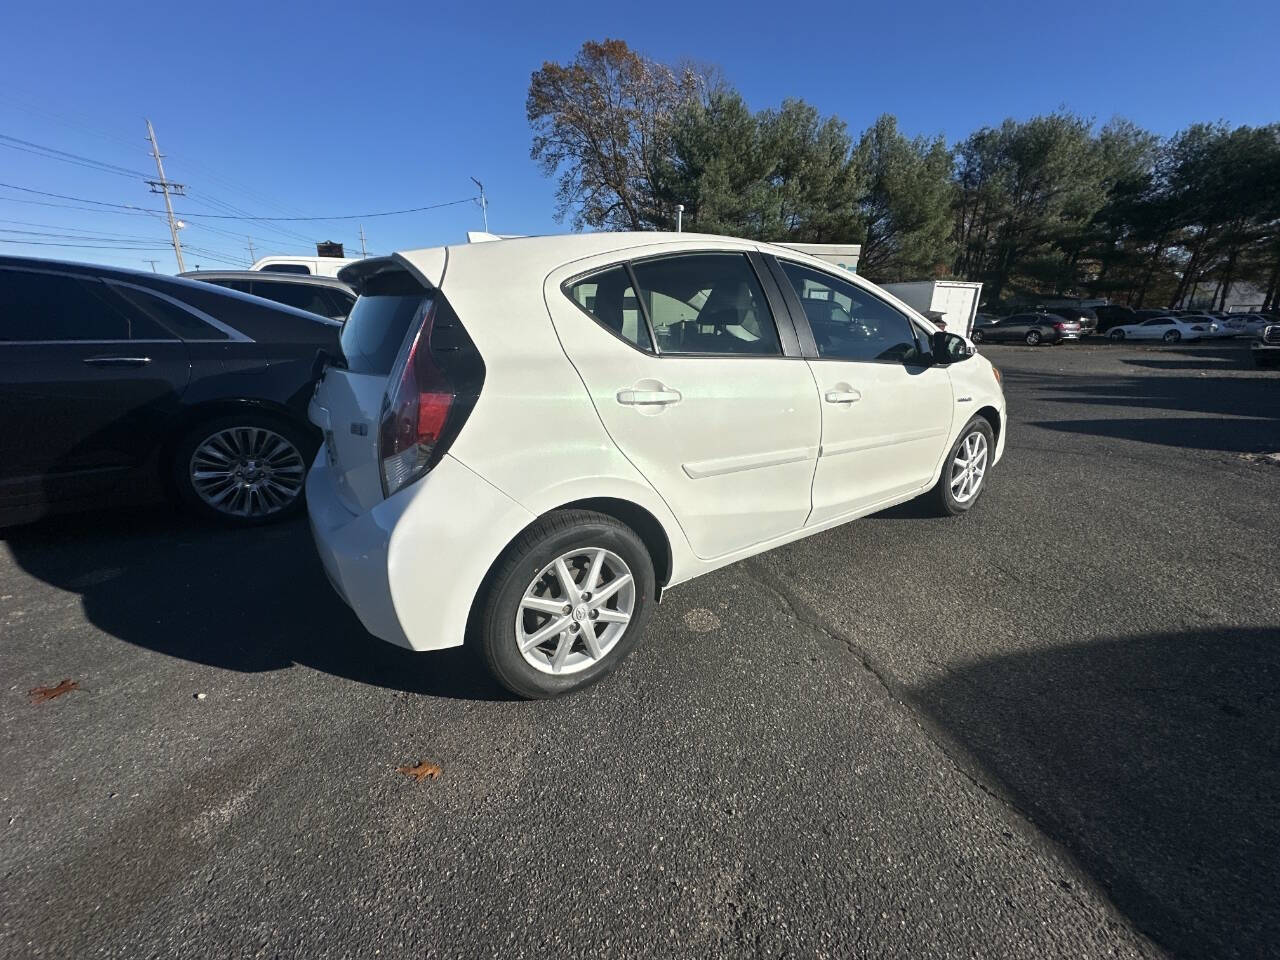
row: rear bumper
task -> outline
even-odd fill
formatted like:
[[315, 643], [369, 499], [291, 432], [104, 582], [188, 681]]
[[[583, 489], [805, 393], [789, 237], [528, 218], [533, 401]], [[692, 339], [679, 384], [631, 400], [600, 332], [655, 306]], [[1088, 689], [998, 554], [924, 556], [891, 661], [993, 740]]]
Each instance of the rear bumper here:
[[370, 634], [401, 647], [422, 651], [462, 645], [472, 603], [490, 566], [506, 546], [535, 517], [451, 456], [445, 456], [429, 475], [361, 514], [352, 514], [339, 499], [333, 474], [322, 452], [307, 479], [307, 500], [313, 534], [324, 568], [337, 593], [352, 608]]

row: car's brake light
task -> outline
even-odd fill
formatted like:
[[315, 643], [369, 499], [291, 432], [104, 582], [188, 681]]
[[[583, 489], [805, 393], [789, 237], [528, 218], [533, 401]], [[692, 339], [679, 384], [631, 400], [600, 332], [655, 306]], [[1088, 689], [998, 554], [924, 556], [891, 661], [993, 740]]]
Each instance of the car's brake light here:
[[452, 384], [432, 359], [429, 346], [436, 311], [435, 303], [431, 301], [416, 333], [407, 340], [393, 369], [383, 408], [379, 432], [379, 455], [384, 496], [389, 496], [425, 475], [434, 464], [432, 455], [448, 421], [456, 396]]
[[1056, 330], [1060, 331], [1064, 331], [1066, 329], [1066, 325], [1062, 322], [1055, 322], [1053, 326]]

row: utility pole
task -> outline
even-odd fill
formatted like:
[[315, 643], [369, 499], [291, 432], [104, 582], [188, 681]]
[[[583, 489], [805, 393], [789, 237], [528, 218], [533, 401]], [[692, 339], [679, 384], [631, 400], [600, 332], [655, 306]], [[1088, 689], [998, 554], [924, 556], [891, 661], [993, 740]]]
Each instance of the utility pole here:
[[249, 254], [251, 263], [256, 261], [255, 251], [251, 235], [247, 237]]
[[151, 122], [147, 118], [146, 122], [147, 130], [158, 172], [158, 180], [147, 181], [154, 193], [163, 193], [169, 227], [179, 272], [184, 272], [185, 268], [180, 241], [178, 236], [179, 222], [175, 220], [171, 202], [171, 194], [184, 195], [185, 185], [167, 181], [162, 162], [162, 155], [159, 150]]
[[471, 177], [470, 179], [476, 184], [480, 192], [479, 202], [482, 210], [482, 214], [485, 233], [489, 232], [489, 228], [487, 220], [487, 203], [483, 184], [478, 179]]
[[362, 257], [367, 258], [366, 240], [362, 224], [359, 227], [359, 232], [361, 247]]
[[153, 273], [157, 273], [157, 266], [158, 261], [153, 259], [148, 259], [143, 261], [150, 264], [152, 269]]

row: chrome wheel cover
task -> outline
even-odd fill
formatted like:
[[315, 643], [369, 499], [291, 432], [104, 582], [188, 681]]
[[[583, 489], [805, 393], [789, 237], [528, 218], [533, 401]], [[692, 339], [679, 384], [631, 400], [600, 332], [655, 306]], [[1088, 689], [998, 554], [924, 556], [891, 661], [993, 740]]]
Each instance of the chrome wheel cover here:
[[583, 547], [561, 555], [537, 574], [522, 595], [515, 619], [514, 636], [518, 652], [531, 667], [546, 674], [565, 675], [584, 671], [605, 658], [617, 645], [625, 633], [635, 609], [636, 593], [634, 578], [626, 563], [615, 553], [600, 547]]
[[301, 493], [306, 471], [302, 454], [287, 438], [265, 427], [241, 426], [220, 430], [207, 437], [195, 448], [188, 466], [190, 480], [193, 488], [204, 503], [223, 514], [245, 518], [268, 517], [289, 507]]
[[988, 443], [984, 434], [979, 431], [973, 431], [963, 440], [952, 463], [950, 473], [950, 488], [953, 499], [960, 504], [969, 502], [977, 496], [984, 478], [988, 463]]

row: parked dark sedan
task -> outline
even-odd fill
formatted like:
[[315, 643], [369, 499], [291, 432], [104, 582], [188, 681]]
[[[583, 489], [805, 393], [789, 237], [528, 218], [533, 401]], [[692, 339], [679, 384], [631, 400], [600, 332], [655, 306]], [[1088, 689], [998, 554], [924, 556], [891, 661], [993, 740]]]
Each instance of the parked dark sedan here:
[[1080, 323], [1054, 314], [1030, 312], [1017, 314], [1001, 319], [975, 325], [971, 338], [975, 343], [988, 342], [1022, 342], [1034, 346], [1042, 343], [1056, 344], [1066, 340], [1078, 340], [1080, 336]]
[[339, 356], [339, 323], [209, 284], [126, 270], [0, 255], [0, 524], [22, 521], [55, 511], [141, 499], [166, 489], [199, 514], [239, 525], [283, 518], [301, 509], [304, 477], [321, 439], [305, 415], [322, 358]]

